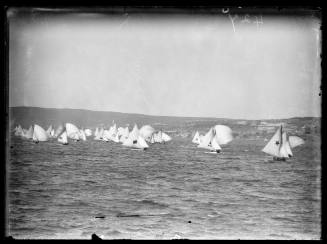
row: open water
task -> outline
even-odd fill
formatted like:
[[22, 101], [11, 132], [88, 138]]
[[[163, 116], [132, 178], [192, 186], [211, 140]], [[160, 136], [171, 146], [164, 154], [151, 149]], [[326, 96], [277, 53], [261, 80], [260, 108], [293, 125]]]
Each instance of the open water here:
[[59, 144], [55, 139], [38, 144], [12, 136], [10, 143], [7, 171], [7, 215], [7, 233], [18, 239], [54, 239], [90, 239], [92, 232], [105, 239], [176, 239], [180, 238], [197, 239], [319, 239], [321, 230], [320, 221], [321, 213], [320, 178], [320, 150], [317, 138], [306, 139], [306, 144], [293, 149], [294, 157], [285, 162], [275, 160], [260, 151], [266, 142], [262, 139], [236, 138], [229, 144], [222, 146], [223, 150], [219, 155], [205, 153], [191, 142], [192, 138], [173, 137], [173, 140], [165, 144], [155, 144], [145, 151], [136, 151], [111, 142], [94, 141], [90, 136], [87, 141], [71, 142], [66, 146]]

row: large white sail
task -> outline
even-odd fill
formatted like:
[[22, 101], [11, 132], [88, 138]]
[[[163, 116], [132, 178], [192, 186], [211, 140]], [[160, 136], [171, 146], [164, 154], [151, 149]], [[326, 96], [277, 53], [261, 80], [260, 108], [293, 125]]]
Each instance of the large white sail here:
[[46, 141], [48, 140], [48, 136], [45, 130], [40, 126], [36, 124], [34, 125], [33, 136], [33, 141], [37, 142], [42, 141]]
[[71, 123], [66, 123], [66, 131], [68, 138], [76, 140], [79, 140], [80, 138], [80, 133], [78, 127]]
[[289, 136], [288, 141], [289, 139], [290, 147], [292, 148], [296, 147], [305, 143], [303, 139], [297, 136]]
[[150, 140], [152, 136], [155, 131], [155, 129], [149, 125], [144, 125], [144, 127], [143, 125], [139, 131], [140, 136], [142, 136], [146, 141], [150, 141]]
[[233, 137], [231, 128], [227, 126], [223, 125], [216, 125], [214, 128], [214, 132], [217, 142], [219, 145], [223, 145], [228, 143], [233, 140]]
[[65, 145], [69, 144], [68, 143], [68, 140], [66, 131], [65, 131], [58, 137], [58, 141]]
[[282, 126], [280, 126], [273, 136], [267, 144], [262, 150], [264, 152], [270, 155], [277, 157], [281, 157], [280, 153], [280, 149], [282, 145]]
[[214, 135], [213, 132], [213, 128], [210, 128], [209, 130], [203, 137], [200, 144], [197, 146], [200, 148], [208, 148], [208, 146], [211, 146], [211, 141]]

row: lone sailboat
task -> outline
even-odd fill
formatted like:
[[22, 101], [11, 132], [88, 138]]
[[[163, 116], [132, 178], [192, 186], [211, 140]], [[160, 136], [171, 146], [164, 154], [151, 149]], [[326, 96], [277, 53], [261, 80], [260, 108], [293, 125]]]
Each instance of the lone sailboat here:
[[304, 144], [304, 140], [297, 136], [290, 136], [288, 137], [286, 132], [284, 130], [283, 132], [283, 127], [281, 124], [280, 126], [273, 136], [267, 144], [262, 150], [264, 152], [270, 155], [272, 155], [274, 160], [280, 161], [284, 161], [288, 158], [292, 157], [293, 155], [291, 148]]

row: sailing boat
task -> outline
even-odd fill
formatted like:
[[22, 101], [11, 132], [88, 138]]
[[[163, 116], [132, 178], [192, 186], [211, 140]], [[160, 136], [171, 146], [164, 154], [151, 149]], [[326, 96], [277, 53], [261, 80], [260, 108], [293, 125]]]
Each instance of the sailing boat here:
[[68, 145], [67, 133], [65, 130], [58, 138], [58, 142], [60, 142], [64, 145]]
[[200, 139], [200, 135], [198, 131], [197, 130], [192, 140], [192, 142], [196, 144], [200, 144], [201, 140]]
[[124, 141], [122, 145], [125, 146], [135, 148], [133, 149], [143, 150], [147, 149], [149, 147], [145, 140], [142, 136], [140, 136], [138, 128], [136, 124], [135, 124], [133, 129], [129, 134], [128, 138]]
[[289, 158], [293, 156], [291, 149], [298, 146], [304, 144], [304, 140], [301, 138], [297, 136], [290, 136], [288, 137], [286, 132], [284, 130], [283, 132], [283, 127], [281, 124], [280, 126], [267, 144], [262, 150], [264, 152], [268, 154], [273, 156], [273, 160], [281, 161], [285, 161], [288, 157]]
[[208, 153], [220, 153], [222, 149], [220, 146], [228, 143], [233, 140], [232, 131], [228, 126], [222, 125], [217, 125], [211, 128], [210, 128], [208, 132], [203, 136], [200, 143], [197, 147], [200, 148], [207, 149], [211, 152]]
[[169, 136], [169, 135], [164, 132], [162, 132], [162, 139], [164, 142], [168, 142], [169, 141], [173, 139]]
[[45, 130], [40, 126], [36, 124], [34, 126], [33, 134], [32, 138], [35, 143], [38, 143], [40, 141], [46, 141], [48, 140], [48, 136]]
[[121, 129], [120, 132], [121, 130], [120, 135], [121, 133], [119, 140], [119, 141], [123, 143], [124, 141], [128, 139], [130, 131], [129, 133], [129, 129], [128, 127], [128, 126], [124, 128], [126, 129]]
[[25, 134], [25, 138], [30, 139], [34, 138], [33, 137], [33, 128], [31, 125], [29, 129]]
[[56, 130], [54, 134], [54, 137], [56, 138], [64, 131], [64, 127], [61, 123]]
[[22, 125], [19, 125], [16, 130], [15, 132], [15, 136], [21, 136], [23, 134], [23, 130], [21, 126]]
[[139, 134], [146, 140], [144, 141], [150, 142], [151, 140], [151, 138], [153, 134], [155, 131], [155, 129], [149, 125], [144, 125], [144, 127], [143, 125], [139, 131]]
[[80, 132], [78, 128], [74, 124], [70, 123], [66, 123], [66, 131], [68, 138], [72, 139], [76, 141], [79, 141], [80, 137]]
[[83, 129], [80, 129], [79, 132], [79, 138], [80, 138], [84, 141], [86, 141], [86, 136]]
[[85, 129], [84, 132], [87, 137], [92, 135], [92, 131], [89, 129]]
[[49, 138], [50, 136], [51, 138], [52, 125], [50, 125], [46, 132]]

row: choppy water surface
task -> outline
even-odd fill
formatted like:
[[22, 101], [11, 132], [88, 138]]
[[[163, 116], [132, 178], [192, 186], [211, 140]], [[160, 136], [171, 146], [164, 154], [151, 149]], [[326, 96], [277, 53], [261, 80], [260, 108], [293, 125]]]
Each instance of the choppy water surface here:
[[308, 143], [293, 150], [295, 157], [286, 162], [278, 161], [271, 161], [271, 157], [260, 152], [265, 143], [262, 138], [256, 139], [237, 138], [228, 145], [223, 146], [223, 152], [219, 155], [207, 154], [190, 142], [191, 138], [176, 137], [169, 143], [151, 145], [147, 151], [136, 151], [123, 147], [119, 144], [96, 141], [90, 138], [84, 142], [72, 142], [66, 146], [61, 145], [55, 140], [37, 144], [12, 136], [8, 169], [8, 234], [16, 238], [59, 238], [90, 239], [92, 233], [110, 239], [122, 238], [143, 239], [170, 239], [174, 238], [209, 239], [320, 239], [320, 163], [319, 146], [312, 146]]

